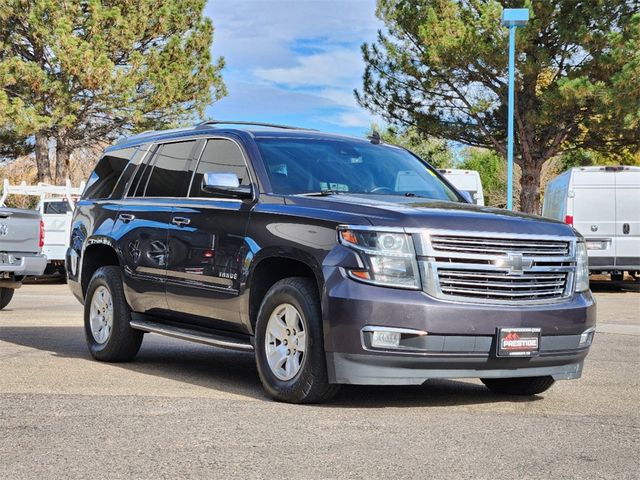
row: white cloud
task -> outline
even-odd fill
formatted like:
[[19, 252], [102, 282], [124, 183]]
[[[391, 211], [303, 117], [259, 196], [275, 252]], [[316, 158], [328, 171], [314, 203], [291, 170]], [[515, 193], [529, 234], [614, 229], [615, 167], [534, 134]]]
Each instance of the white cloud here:
[[328, 88], [319, 91], [317, 94], [323, 98], [327, 99], [336, 104], [341, 106], [352, 107], [356, 105], [354, 94], [352, 89], [344, 88], [346, 89]]
[[380, 23], [375, 16], [375, 0], [342, 0], [338, 1], [296, 0], [211, 0], [206, 7], [206, 13], [213, 21], [215, 29], [213, 51], [215, 56], [223, 55], [227, 58], [229, 68], [268, 68], [295, 65], [297, 58], [290, 51], [291, 43], [297, 39], [323, 39], [325, 44], [336, 46], [350, 44], [357, 50], [362, 41], [373, 39]]
[[353, 96], [353, 89], [361, 87], [361, 78], [364, 66], [360, 50], [361, 43], [375, 40], [376, 30], [382, 26], [375, 16], [375, 0], [210, 0], [206, 8], [206, 14], [213, 19], [215, 30], [212, 52], [215, 57], [224, 55], [227, 67], [222, 73], [229, 90], [229, 96], [208, 109], [217, 117], [264, 119], [272, 115], [281, 116], [291, 115], [293, 121], [324, 122], [349, 128], [368, 128], [372, 116], [357, 105]]
[[359, 79], [363, 69], [362, 59], [358, 50], [341, 49], [319, 54], [298, 57], [296, 65], [289, 67], [267, 68], [259, 68], [254, 70], [254, 74], [259, 78], [291, 87], [312, 87], [316, 86], [329, 87], [341, 86], [348, 88], [352, 86], [355, 79]]
[[321, 96], [308, 93], [283, 90], [273, 86], [239, 82], [228, 83], [229, 96], [222, 99], [209, 109], [208, 113], [218, 118], [227, 117], [237, 119], [244, 117], [254, 117], [251, 119], [265, 119], [265, 115], [300, 115], [311, 110], [329, 109], [335, 107], [334, 102]]
[[331, 123], [347, 127], [365, 127], [367, 128], [378, 119], [373, 115], [361, 110], [352, 110], [354, 111], [347, 112], [334, 116], [327, 117], [325, 120]]

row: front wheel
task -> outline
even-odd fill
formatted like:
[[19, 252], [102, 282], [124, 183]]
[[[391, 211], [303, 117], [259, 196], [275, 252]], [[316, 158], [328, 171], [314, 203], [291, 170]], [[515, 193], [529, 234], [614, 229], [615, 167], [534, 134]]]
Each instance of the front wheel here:
[[550, 376], [542, 376], [539, 377], [504, 378], [481, 379], [485, 386], [495, 393], [513, 395], [529, 396], [541, 393], [549, 389], [556, 381]]
[[262, 384], [268, 394], [276, 400], [291, 403], [320, 403], [330, 400], [337, 392], [340, 386], [329, 384], [327, 375], [326, 360], [323, 342], [320, 304], [316, 287], [310, 279], [299, 277], [290, 277], [282, 280], [273, 285], [262, 301], [257, 320], [255, 350], [257, 367]]
[[0, 310], [4, 309], [10, 302], [14, 294], [15, 290], [16, 289], [2, 287], [1, 289], [0, 287]]
[[109, 362], [124, 362], [134, 358], [140, 348], [143, 337], [143, 332], [130, 328], [131, 311], [124, 296], [121, 274], [118, 266], [106, 266], [98, 269], [91, 279], [86, 295], [84, 312], [85, 334], [90, 353], [97, 360]]

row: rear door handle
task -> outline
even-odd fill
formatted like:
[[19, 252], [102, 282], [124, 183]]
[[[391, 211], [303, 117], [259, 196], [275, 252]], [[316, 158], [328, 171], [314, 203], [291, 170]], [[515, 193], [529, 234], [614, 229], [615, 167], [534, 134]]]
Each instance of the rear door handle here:
[[190, 219], [186, 217], [173, 217], [172, 219], [172, 223], [179, 226], [184, 226], [190, 224]]
[[134, 220], [135, 219], [135, 215], [131, 214], [119, 214], [118, 218], [124, 223], [128, 223]]

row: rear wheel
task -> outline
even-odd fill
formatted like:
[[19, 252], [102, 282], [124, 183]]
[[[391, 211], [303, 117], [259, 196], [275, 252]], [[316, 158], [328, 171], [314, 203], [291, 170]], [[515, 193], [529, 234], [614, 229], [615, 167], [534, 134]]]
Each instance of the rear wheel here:
[[8, 288], [0, 288], [0, 310], [4, 309], [10, 302], [14, 294], [15, 290], [16, 289]]
[[91, 354], [96, 360], [111, 362], [120, 362], [132, 360], [139, 350], [143, 337], [143, 332], [131, 328], [129, 324], [131, 317], [131, 311], [124, 296], [121, 275], [119, 267], [113, 266], [107, 266], [97, 269], [90, 282], [85, 301], [84, 315], [86, 340]]
[[616, 282], [623, 281], [624, 277], [624, 272], [614, 272], [612, 273], [611, 274], [611, 280]]
[[258, 315], [256, 327], [256, 361], [261, 382], [267, 393], [276, 400], [292, 403], [318, 403], [327, 401], [336, 394], [340, 386], [329, 384], [328, 380], [322, 332], [320, 304], [316, 287], [310, 279], [299, 277], [285, 278], [274, 284], [264, 297]]
[[495, 393], [511, 395], [520, 395], [527, 396], [541, 393], [549, 389], [556, 381], [550, 376], [543, 376], [539, 377], [504, 378], [481, 379], [485, 386]]

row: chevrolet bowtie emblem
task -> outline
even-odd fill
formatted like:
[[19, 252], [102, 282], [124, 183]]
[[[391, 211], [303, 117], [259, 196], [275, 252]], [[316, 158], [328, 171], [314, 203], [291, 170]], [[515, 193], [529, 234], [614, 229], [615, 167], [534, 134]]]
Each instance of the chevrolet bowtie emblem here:
[[515, 254], [509, 254], [505, 257], [498, 258], [494, 261], [494, 265], [500, 268], [505, 268], [509, 270], [509, 274], [518, 275], [523, 274], [524, 270], [532, 268], [533, 262], [531, 259], [524, 259], [522, 254], [517, 253]]

